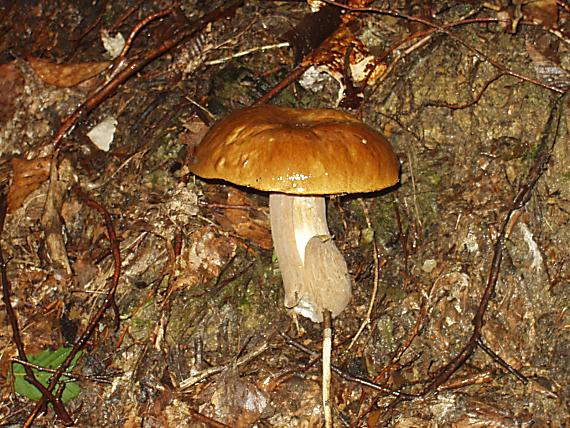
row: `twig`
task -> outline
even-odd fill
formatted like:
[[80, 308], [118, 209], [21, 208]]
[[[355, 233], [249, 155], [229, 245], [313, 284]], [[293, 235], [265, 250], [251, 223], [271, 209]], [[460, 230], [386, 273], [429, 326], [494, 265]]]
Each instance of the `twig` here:
[[246, 363], [252, 360], [270, 348], [269, 345], [266, 341], [262, 346], [248, 354], [241, 357], [236, 361], [220, 366], [211, 367], [201, 371], [180, 382], [179, 389], [183, 391], [215, 374], [219, 373], [232, 367], [237, 367]]
[[[374, 261], [374, 278], [373, 291], [370, 300], [366, 316], [362, 322], [358, 330], [347, 349], [348, 352], [354, 345], [363, 331], [371, 322], [371, 316], [377, 297], [379, 286], [379, 273], [380, 267], [378, 247], [374, 230], [371, 223], [367, 210], [364, 204], [362, 204], [364, 211], [368, 229], [372, 232], [373, 253]], [[382, 267], [386, 264], [383, 260]]]
[[[110, 215], [104, 207], [87, 196], [77, 184], [73, 189], [81, 201], [90, 207], [98, 211], [104, 218], [111, 249], [114, 259], [114, 271], [112, 281], [103, 303], [91, 319], [87, 327], [81, 336], [74, 345], [64, 362], [59, 366], [54, 374], [50, 379], [47, 389], [48, 392], [53, 390], [61, 377], [71, 365], [77, 353], [83, 349], [92, 336], [101, 320], [108, 309], [112, 308], [115, 315], [116, 329], [118, 329], [120, 320], [119, 315], [119, 310], [115, 301], [115, 295], [121, 272], [121, 259], [119, 245], [113, 223]], [[52, 402], [44, 392], [43, 395], [29, 415], [23, 426], [27, 428], [32, 426], [36, 417], [45, 410], [48, 401]], [[74, 422], [69, 417], [69, 424]], [[61, 417], [58, 412], [58, 417]]]
[[[392, 396], [408, 400], [419, 397], [419, 395], [406, 393], [388, 388], [369, 380], [350, 375], [331, 363], [331, 371], [335, 373], [342, 378], [350, 382], [352, 382]], [[318, 361], [322, 357], [318, 353], [313, 351], [295, 340], [285, 333], [280, 332], [279, 334], [283, 337], [288, 344], [307, 354]]]
[[440, 25], [428, 19], [409, 15], [388, 9], [382, 9], [374, 7], [357, 7], [345, 5], [331, 0], [322, 0], [326, 3], [353, 12], [373, 13], [391, 16], [421, 23], [432, 28], [424, 32], [414, 34], [409, 37], [416, 38], [419, 36], [431, 36], [432, 33], [439, 32], [443, 33], [469, 50], [476, 53], [479, 57], [491, 64], [504, 73], [511, 76], [534, 84], [558, 93], [565, 93], [562, 89], [544, 83], [540, 81], [516, 72], [510, 70], [502, 64], [488, 56], [478, 49], [465, 42], [460, 38], [451, 33], [449, 29], [456, 26], [474, 22], [498, 22], [498, 19], [488, 19], [466, 20]]
[[491, 370], [485, 370], [485, 371], [474, 373], [466, 377], [457, 377], [439, 388], [439, 391], [447, 391], [455, 389], [459, 389], [464, 388], [471, 385], [476, 385], [493, 382], [496, 378], [496, 374]]
[[[112, 384], [112, 382], [104, 376], [88, 376], [75, 373], [67, 371], [65, 374], [66, 377], [70, 378], [70, 380], [62, 382], [84, 381], [88, 381], [101, 383], [108, 384]], [[13, 357], [11, 360], [12, 362], [20, 364], [23, 366], [28, 366], [38, 371], [49, 373], [56, 373], [58, 369], [53, 369], [45, 367], [40, 366], [36, 364]]]
[[529, 383], [528, 382], [528, 378], [526, 377], [512, 366], [505, 361], [491, 349], [483, 342], [482, 338], [477, 338], [477, 345], [495, 361], [495, 362], [503, 367], [512, 374], [525, 384]]
[[254, 53], [261, 51], [263, 52], [269, 50], [282, 48], [290, 46], [289, 42], [282, 42], [280, 43], [260, 46], [252, 48], [242, 51], [236, 53], [228, 56], [213, 60], [207, 61], [204, 64], [208, 66], [222, 64], [233, 59], [248, 55]]
[[142, 29], [152, 21], [166, 16], [173, 13], [173, 9], [167, 9], [148, 16], [142, 20], [132, 29], [126, 42], [121, 52], [117, 58], [117, 63], [125, 59], [127, 52], [129, 51], [136, 36]]
[[268, 102], [282, 91], [288, 86], [292, 83], [299, 79], [303, 74], [311, 65], [310, 61], [304, 61], [297, 66], [284, 78], [276, 85], [264, 95], [260, 98], [253, 104], [254, 106], [266, 104]]
[[446, 365], [423, 391], [422, 395], [434, 391], [451, 377], [471, 356], [481, 340], [485, 314], [491, 299], [495, 292], [497, 282], [500, 275], [500, 268], [507, 235], [511, 218], [516, 215], [517, 211], [524, 207], [529, 200], [538, 180], [547, 168], [556, 141], [565, 100], [570, 96], [569, 92], [558, 98], [552, 109], [543, 134], [536, 159], [529, 171], [526, 179], [520, 186], [510, 205], [509, 209], [502, 224], [502, 227], [494, 247], [494, 253], [486, 286], [478, 308], [472, 322], [474, 327], [470, 339], [460, 352]]
[[332, 428], [333, 424], [332, 419], [332, 405], [330, 397], [331, 387], [331, 365], [332, 343], [332, 318], [330, 310], [323, 310], [323, 337], [322, 360], [322, 403], [324, 412], [325, 428]]

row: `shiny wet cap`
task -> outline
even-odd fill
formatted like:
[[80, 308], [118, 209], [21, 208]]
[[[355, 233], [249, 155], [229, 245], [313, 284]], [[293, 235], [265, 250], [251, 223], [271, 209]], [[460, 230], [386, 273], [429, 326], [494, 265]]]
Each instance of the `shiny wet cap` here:
[[392, 186], [399, 181], [399, 163], [389, 143], [385, 137], [353, 116], [333, 109], [298, 109], [266, 105], [236, 111], [213, 125], [196, 148], [190, 161], [190, 171], [205, 179], [219, 179], [265, 191], [304, 195], [317, 195], [371, 192]]

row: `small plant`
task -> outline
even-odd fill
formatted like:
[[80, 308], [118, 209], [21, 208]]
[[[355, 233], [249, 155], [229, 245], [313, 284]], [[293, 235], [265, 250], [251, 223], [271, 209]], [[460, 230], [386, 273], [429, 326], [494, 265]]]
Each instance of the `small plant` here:
[[[36, 355], [27, 357], [30, 363], [43, 368], [55, 370], [65, 361], [72, 349], [68, 347], [61, 347], [55, 350], [46, 350], [42, 351]], [[26, 373], [23, 365], [19, 363], [13, 363], [14, 388], [17, 393], [34, 401], [38, 401], [42, 398], [42, 393], [25, 379]], [[59, 382], [66, 382], [61, 398], [64, 404], [66, 403], [79, 395], [81, 390], [79, 385], [66, 376], [62, 376]], [[47, 387], [53, 372], [36, 369], [32, 369], [37, 380], [43, 385]], [[70, 372], [76, 364], [78, 359], [81, 355], [80, 351], [74, 358], [67, 372]]]

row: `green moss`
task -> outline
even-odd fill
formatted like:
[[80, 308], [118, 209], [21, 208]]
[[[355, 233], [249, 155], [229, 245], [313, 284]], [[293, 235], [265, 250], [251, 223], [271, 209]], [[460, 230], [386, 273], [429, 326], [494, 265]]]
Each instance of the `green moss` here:
[[439, 187], [439, 186], [441, 182], [442, 178], [440, 174], [436, 172], [432, 172], [423, 178], [428, 182], [430, 186], [435, 187]]
[[537, 145], [530, 148], [523, 154], [522, 159], [523, 163], [528, 164], [533, 162], [536, 158], [538, 154], [539, 150], [539, 146]]

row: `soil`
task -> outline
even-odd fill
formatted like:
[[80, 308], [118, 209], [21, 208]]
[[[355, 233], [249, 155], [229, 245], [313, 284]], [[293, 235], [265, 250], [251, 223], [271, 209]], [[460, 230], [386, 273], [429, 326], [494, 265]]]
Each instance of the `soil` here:
[[[80, 394], [64, 405], [78, 427], [169, 427], [173, 426], [302, 427], [322, 426], [320, 353], [323, 327], [285, 309], [278, 259], [273, 255], [266, 193], [192, 176], [186, 162], [213, 120], [255, 103], [300, 65], [315, 65], [268, 102], [291, 107], [344, 109], [387, 136], [402, 165], [399, 185], [376, 193], [334, 196], [327, 201], [329, 224], [336, 243], [346, 259], [353, 282], [353, 301], [334, 321], [332, 397], [334, 426], [369, 427], [570, 427], [570, 105], [566, 93], [570, 83], [570, 10], [565, 2], [543, 1], [533, 8], [516, 3], [442, 2], [373, 2], [370, 9], [327, 20], [351, 29], [335, 41], [341, 54], [332, 62], [333, 48], [296, 35], [317, 32], [309, 5], [300, 1], [247, 1], [163, 53], [154, 57], [74, 122], [55, 151], [54, 138], [73, 112], [112, 77], [103, 30], [126, 39], [135, 26], [154, 13], [174, 7], [174, 12], [149, 21], [137, 34], [125, 59], [136, 61], [225, 3], [200, 1], [60, 2], [0, 2], [0, 93], [0, 183], [8, 208], [0, 239], [11, 300], [27, 355], [74, 345], [89, 326], [113, 284], [116, 263], [109, 237], [114, 229], [121, 258], [115, 312], [111, 306], [94, 325], [73, 372], [79, 374]], [[11, 359], [18, 354], [5, 299], [0, 312], [0, 426], [22, 426], [36, 405], [14, 386]], [[441, 386], [433, 383], [470, 341], [478, 312], [484, 324], [472, 354]], [[359, 80], [351, 49], [371, 58], [373, 74]], [[52, 406], [34, 420], [33, 426], [63, 426]], [[91, 130], [107, 118], [106, 142], [92, 138]], [[486, 310], [479, 309], [487, 286], [497, 280]], [[517, 207], [513, 202], [521, 191], [530, 197]], [[81, 72], [79, 64], [87, 64], [87, 78], [72, 80]], [[465, 24], [442, 27], [468, 18]]]

